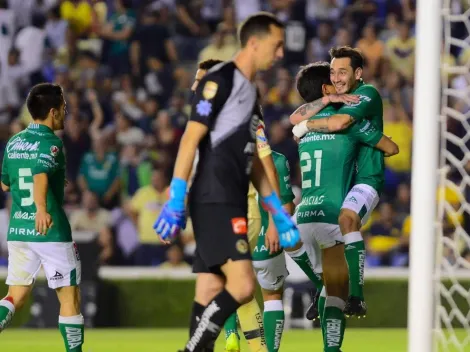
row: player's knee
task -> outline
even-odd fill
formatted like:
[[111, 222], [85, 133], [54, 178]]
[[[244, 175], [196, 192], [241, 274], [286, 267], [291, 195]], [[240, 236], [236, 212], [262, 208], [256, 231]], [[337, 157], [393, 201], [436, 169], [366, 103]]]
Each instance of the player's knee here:
[[361, 221], [359, 216], [353, 211], [349, 209], [342, 209], [338, 219], [342, 234], [346, 234], [352, 232], [359, 231], [361, 226]]
[[230, 277], [232, 278], [227, 277], [227, 281], [226, 288], [229, 293], [241, 304], [247, 303], [253, 298], [255, 291], [255, 281], [254, 274], [247, 273], [244, 275], [238, 275], [235, 277]]
[[220, 292], [221, 292], [224, 286], [224, 283], [222, 279], [213, 274], [204, 273], [200, 273], [197, 277], [196, 282], [195, 301], [205, 306]]

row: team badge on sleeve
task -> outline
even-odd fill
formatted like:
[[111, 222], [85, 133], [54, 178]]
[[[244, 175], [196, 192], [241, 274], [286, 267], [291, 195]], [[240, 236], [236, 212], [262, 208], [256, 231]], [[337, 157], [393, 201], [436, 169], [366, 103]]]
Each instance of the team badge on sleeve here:
[[57, 156], [59, 152], [59, 148], [56, 146], [51, 146], [50, 151], [52, 156], [55, 157]]
[[205, 83], [202, 94], [204, 98], [208, 100], [214, 98], [217, 92], [218, 88], [218, 84], [212, 81], [209, 81]]

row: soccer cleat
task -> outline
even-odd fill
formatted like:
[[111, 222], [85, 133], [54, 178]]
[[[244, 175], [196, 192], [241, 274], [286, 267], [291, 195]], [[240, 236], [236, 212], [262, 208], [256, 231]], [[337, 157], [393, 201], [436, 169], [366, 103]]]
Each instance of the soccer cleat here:
[[367, 312], [367, 307], [365, 301], [355, 296], [349, 296], [349, 297], [344, 310], [344, 313], [346, 317], [356, 316], [360, 319], [365, 317]]
[[227, 338], [226, 340], [225, 349], [226, 352], [240, 352], [240, 345], [239, 338], [236, 333], [231, 333]]
[[318, 302], [320, 295], [320, 290], [316, 290], [316, 292], [314, 296], [312, 293], [312, 302], [310, 306], [308, 308], [306, 313], [306, 317], [307, 319], [315, 322], [318, 317], [319, 319]]

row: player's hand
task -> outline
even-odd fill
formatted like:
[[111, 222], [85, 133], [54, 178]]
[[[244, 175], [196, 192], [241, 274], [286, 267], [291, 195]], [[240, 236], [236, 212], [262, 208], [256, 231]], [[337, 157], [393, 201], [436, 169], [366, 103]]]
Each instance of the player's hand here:
[[276, 226], [268, 226], [265, 237], [265, 245], [267, 249], [268, 249], [270, 254], [273, 254], [277, 252], [281, 249], [280, 246], [279, 236], [275, 227]]
[[360, 102], [360, 98], [358, 95], [342, 94], [331, 94], [327, 96], [330, 102], [334, 103], [355, 104]]
[[155, 222], [153, 227], [160, 239], [164, 241], [169, 241], [178, 234], [180, 230], [185, 228], [186, 222], [186, 218], [185, 211], [179, 211], [172, 209], [170, 202], [167, 202], [164, 206], [159, 216]]
[[294, 138], [298, 138], [300, 140], [303, 136], [309, 132], [309, 130], [307, 126], [308, 120], [305, 120], [301, 122], [293, 127], [292, 132], [294, 136]]
[[51, 216], [47, 212], [43, 211], [38, 211], [37, 213], [36, 211], [35, 224], [35, 230], [42, 235], [46, 235], [46, 234], [49, 229], [53, 224]]

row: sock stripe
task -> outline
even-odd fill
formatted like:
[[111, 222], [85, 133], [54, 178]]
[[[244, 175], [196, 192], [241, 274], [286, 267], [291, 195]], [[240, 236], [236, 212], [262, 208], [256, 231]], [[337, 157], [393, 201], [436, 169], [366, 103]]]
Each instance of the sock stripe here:
[[80, 314], [78, 315], [65, 317], [63, 316], [59, 316], [59, 324], [64, 324], [79, 325], [83, 325], [84, 323], [84, 317]]
[[15, 313], [15, 308], [13, 304], [10, 300], [5, 299], [1, 299], [3, 300], [0, 300], [0, 306], [2, 306], [6, 308], [13, 313]]
[[364, 241], [363, 240], [360, 230], [355, 232], [351, 232], [343, 236], [346, 245], [356, 242]]
[[264, 310], [265, 312], [274, 311], [283, 311], [283, 302], [280, 300], [270, 300], [264, 302]]
[[259, 338], [261, 337], [261, 333], [260, 329], [254, 329], [256, 330], [252, 330], [243, 332], [246, 339], [247, 340], [249, 340]]

